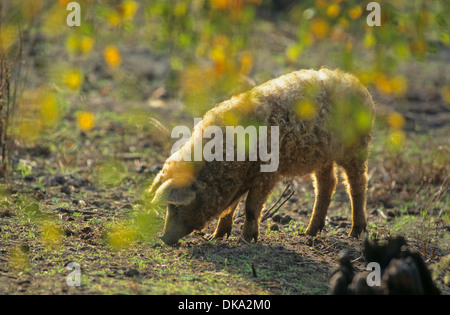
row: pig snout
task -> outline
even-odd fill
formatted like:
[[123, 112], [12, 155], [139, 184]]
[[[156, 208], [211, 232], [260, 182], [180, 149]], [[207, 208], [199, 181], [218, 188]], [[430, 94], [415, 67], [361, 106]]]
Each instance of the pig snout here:
[[191, 233], [194, 229], [190, 227], [174, 213], [173, 208], [172, 210], [170, 205], [167, 212], [163, 234], [161, 238], [165, 243], [169, 245], [173, 245], [177, 243], [179, 239]]

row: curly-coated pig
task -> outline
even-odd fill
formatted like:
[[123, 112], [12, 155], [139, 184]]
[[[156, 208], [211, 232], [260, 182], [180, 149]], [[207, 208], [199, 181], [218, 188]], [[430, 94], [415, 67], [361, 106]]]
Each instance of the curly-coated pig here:
[[[305, 233], [314, 236], [323, 228], [327, 211], [337, 182], [335, 168], [339, 165], [344, 171], [351, 203], [352, 225], [350, 236], [358, 237], [366, 228], [365, 205], [366, 201], [367, 165], [374, 115], [374, 104], [369, 93], [356, 77], [342, 71], [323, 68], [319, 70], [301, 70], [278, 77], [215, 106], [204, 115], [201, 123], [197, 124], [190, 139], [168, 158], [148, 191], [154, 202], [167, 204], [167, 211], [162, 239], [167, 243], [172, 244], [193, 231], [202, 229], [208, 221], [215, 217], [219, 218], [214, 237], [219, 238], [231, 233], [234, 212], [240, 199], [246, 195], [245, 208], [245, 219], [242, 231], [242, 238], [249, 242], [258, 238], [261, 211], [270, 193], [280, 179], [312, 173], [314, 178], [315, 200], [312, 216]], [[244, 136], [236, 140], [234, 134], [229, 135], [230, 131], [236, 131], [239, 125]]]

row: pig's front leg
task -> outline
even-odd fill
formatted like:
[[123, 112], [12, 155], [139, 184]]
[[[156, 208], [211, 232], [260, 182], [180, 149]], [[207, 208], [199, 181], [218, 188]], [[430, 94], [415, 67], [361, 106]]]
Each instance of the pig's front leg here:
[[261, 178], [256, 178], [254, 186], [249, 190], [246, 200], [245, 207], [245, 219], [243, 228], [242, 233], [242, 237], [246, 242], [250, 242], [253, 240], [257, 242], [259, 234], [259, 223], [260, 219], [261, 211], [270, 193], [275, 185], [277, 181], [273, 177], [265, 176], [261, 176]]
[[213, 238], [221, 238], [227, 234], [227, 238], [230, 236], [232, 228], [233, 220], [233, 216], [236, 208], [240, 200], [240, 198], [239, 198], [224, 211], [219, 218], [219, 220], [216, 229], [214, 233]]

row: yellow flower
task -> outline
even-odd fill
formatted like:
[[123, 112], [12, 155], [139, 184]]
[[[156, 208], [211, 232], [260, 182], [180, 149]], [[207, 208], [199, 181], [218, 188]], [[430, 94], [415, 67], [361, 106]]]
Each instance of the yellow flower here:
[[115, 11], [114, 11], [109, 14], [108, 13], [107, 19], [110, 26], [110, 27], [114, 28], [118, 26], [119, 25], [121, 21], [121, 17], [119, 13]]
[[86, 55], [87, 54], [91, 51], [95, 42], [95, 40], [91, 37], [87, 36], [83, 36], [81, 39], [80, 43], [80, 47], [82, 54]]
[[292, 63], [296, 63], [298, 61], [298, 57], [299, 57], [302, 51], [302, 46], [301, 46], [297, 44], [295, 45], [293, 45], [286, 48], [285, 54], [288, 61], [288, 62]]
[[108, 65], [113, 68], [116, 68], [120, 66], [122, 62], [122, 58], [120, 53], [118, 49], [114, 46], [112, 45], [108, 45], [104, 50], [104, 58]]
[[332, 3], [334, 4], [329, 5], [327, 9], [326, 14], [331, 18], [335, 18], [339, 15], [340, 11], [340, 6], [338, 4]]
[[122, 13], [124, 20], [132, 20], [138, 8], [138, 3], [134, 1], [124, 1], [121, 6], [122, 12]]
[[65, 78], [65, 83], [68, 88], [72, 90], [78, 90], [80, 87], [83, 81], [83, 77], [80, 71], [76, 70], [72, 70], [66, 74], [64, 80]]
[[[244, 5], [244, 0], [210, 0], [211, 7], [215, 9], [222, 10], [241, 10]], [[254, 1], [256, 5], [258, 5], [258, 1]]]
[[398, 97], [400, 97], [404, 95], [406, 93], [408, 84], [407, 80], [404, 76], [400, 75], [395, 75], [390, 81], [391, 88], [394, 95]]
[[355, 20], [359, 18], [362, 14], [362, 8], [360, 6], [356, 5], [348, 11], [348, 14], [351, 19]]
[[78, 117], [78, 126], [84, 131], [88, 131], [92, 129], [94, 127], [95, 121], [93, 113], [89, 112], [82, 112]]
[[382, 92], [382, 93], [389, 94], [392, 92], [392, 88], [389, 80], [384, 74], [380, 72], [376, 72], [375, 74], [374, 72], [374, 84], [378, 90]]
[[316, 38], [321, 39], [328, 35], [329, 30], [329, 27], [328, 22], [321, 18], [315, 18], [311, 23], [311, 29]]
[[308, 100], [304, 100], [300, 102], [299, 103], [296, 108], [296, 112], [297, 114], [302, 120], [307, 121], [313, 120], [315, 116], [317, 111], [317, 108], [315, 104]]
[[240, 62], [241, 63], [240, 72], [243, 75], [249, 75], [253, 67], [253, 57], [252, 53], [248, 51], [244, 51], [241, 55]]
[[405, 123], [405, 119], [404, 118], [400, 113], [394, 112], [390, 114], [389, 114], [387, 118], [388, 124], [394, 129], [398, 129], [396, 130], [402, 129]]
[[226, 9], [228, 5], [228, 1], [226, 0], [210, 0], [211, 4], [211, 7], [215, 9]]
[[374, 73], [374, 83], [377, 89], [383, 93], [388, 94], [393, 94], [394, 96], [401, 97], [406, 93], [408, 84], [407, 80], [404, 76], [400, 75], [396, 75], [391, 79], [387, 78], [383, 73]]
[[220, 76], [225, 70], [226, 66], [226, 56], [224, 51], [223, 51], [222, 47], [218, 46], [212, 50], [210, 54], [210, 58], [214, 61], [215, 67], [215, 72], [216, 76]]

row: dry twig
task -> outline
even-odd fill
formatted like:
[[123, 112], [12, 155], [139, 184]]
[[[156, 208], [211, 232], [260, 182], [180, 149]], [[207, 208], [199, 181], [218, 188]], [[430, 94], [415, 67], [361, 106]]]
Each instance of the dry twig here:
[[294, 190], [292, 190], [283, 202], [278, 206], [277, 206], [283, 196], [288, 190], [292, 186], [292, 182], [290, 182], [286, 187], [277, 201], [273, 204], [271, 208], [265, 212], [261, 220], [261, 222], [263, 222], [268, 219], [272, 217], [292, 196], [294, 194]]

